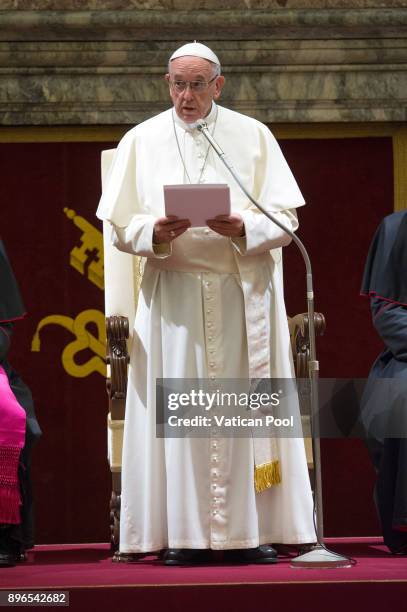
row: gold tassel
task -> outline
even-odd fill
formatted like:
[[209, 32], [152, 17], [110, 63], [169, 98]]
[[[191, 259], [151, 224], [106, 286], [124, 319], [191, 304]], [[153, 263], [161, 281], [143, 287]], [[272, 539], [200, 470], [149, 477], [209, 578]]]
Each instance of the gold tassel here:
[[278, 460], [269, 463], [265, 463], [255, 467], [254, 482], [255, 480], [255, 489], [257, 493], [261, 492], [274, 485], [280, 484], [282, 480], [281, 475], [280, 469], [280, 465]]

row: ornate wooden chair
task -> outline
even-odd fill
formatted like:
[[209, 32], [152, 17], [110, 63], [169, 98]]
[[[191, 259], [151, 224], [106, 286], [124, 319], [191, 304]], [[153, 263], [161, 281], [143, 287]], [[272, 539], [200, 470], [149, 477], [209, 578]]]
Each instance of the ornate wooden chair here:
[[[105, 308], [107, 339], [107, 391], [109, 400], [108, 427], [108, 459], [112, 475], [111, 516], [111, 537], [112, 547], [116, 549], [118, 544], [121, 480], [121, 462], [127, 380], [127, 370], [129, 359], [128, 353], [132, 339], [132, 329], [128, 322], [134, 320], [140, 279], [139, 270], [139, 257], [130, 257], [114, 248], [111, 243], [111, 226], [105, 221], [103, 229], [104, 243]], [[102, 187], [113, 158], [114, 149], [102, 152]], [[127, 283], [129, 278], [133, 279], [133, 283]]]
[[[105, 222], [104, 230], [105, 288], [105, 305], [107, 340], [107, 360], [108, 368], [107, 389], [109, 405], [108, 424], [108, 458], [112, 474], [112, 492], [110, 505], [111, 543], [112, 551], [115, 552], [114, 561], [128, 561], [141, 555], [118, 554], [120, 511], [121, 477], [121, 462], [127, 381], [127, 372], [130, 346], [132, 339], [132, 327], [128, 324], [134, 320], [138, 294], [141, 278], [139, 258], [120, 252], [111, 245], [110, 237], [111, 231], [109, 224]], [[297, 378], [308, 378], [309, 342], [308, 316], [305, 312], [288, 319], [296, 374]], [[303, 423], [308, 467], [312, 470], [312, 446], [309, 431], [309, 418], [305, 417]], [[102, 153], [102, 182], [105, 177], [113, 156], [114, 149]], [[316, 335], [323, 335], [325, 328], [325, 317], [320, 313], [315, 313]], [[130, 285], [121, 281], [130, 277], [134, 280]]]

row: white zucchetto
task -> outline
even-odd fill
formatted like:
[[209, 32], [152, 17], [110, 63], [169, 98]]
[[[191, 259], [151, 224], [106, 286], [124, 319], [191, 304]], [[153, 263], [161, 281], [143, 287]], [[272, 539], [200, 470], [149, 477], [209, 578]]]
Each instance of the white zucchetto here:
[[189, 43], [182, 46], [175, 51], [171, 56], [169, 62], [177, 58], [185, 56], [194, 56], [202, 58], [207, 60], [215, 64], [220, 66], [220, 62], [218, 58], [214, 52], [210, 48], [203, 44], [197, 42]]

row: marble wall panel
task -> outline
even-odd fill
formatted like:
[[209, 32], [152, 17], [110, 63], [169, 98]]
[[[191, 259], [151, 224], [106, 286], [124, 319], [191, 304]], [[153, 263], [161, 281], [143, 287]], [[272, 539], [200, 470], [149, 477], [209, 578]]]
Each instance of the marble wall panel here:
[[[205, 2], [205, 10], [186, 11], [187, 2], [159, 0], [150, 2], [126, 2], [107, 0], [96, 4], [91, 2], [58, 2], [65, 10], [53, 10], [57, 3], [49, 1], [0, 0], [0, 119], [2, 125], [105, 124], [134, 124], [168, 106], [168, 91], [162, 77], [170, 53], [181, 43], [196, 37], [212, 46], [219, 55], [227, 80], [223, 100], [229, 106], [268, 122], [381, 121], [406, 121], [407, 82], [407, 2], [382, 2], [383, 8], [377, 8], [378, 2], [348, 2], [349, 10], [327, 8], [327, 2], [289, 2], [219, 2], [216, 10], [210, 2]], [[123, 7], [143, 6], [143, 10], [117, 10]], [[244, 8], [230, 10], [232, 3]]]
[[402, 8], [368, 9], [311, 9], [257, 10], [167, 10], [45, 11], [0, 11], [0, 40], [45, 40], [49, 41], [66, 40], [186, 40], [199, 37], [208, 40], [316, 39], [382, 37], [399, 38], [407, 34], [407, 10]]
[[105, 10], [143, 9], [156, 10], [164, 9], [171, 10], [182, 10], [194, 8], [200, 10], [221, 9], [221, 8], [234, 10], [243, 9], [257, 10], [266, 9], [304, 8], [308, 9], [313, 8], [398, 8], [407, 6], [407, 0], [0, 0], [0, 10], [96, 10], [100, 11]]

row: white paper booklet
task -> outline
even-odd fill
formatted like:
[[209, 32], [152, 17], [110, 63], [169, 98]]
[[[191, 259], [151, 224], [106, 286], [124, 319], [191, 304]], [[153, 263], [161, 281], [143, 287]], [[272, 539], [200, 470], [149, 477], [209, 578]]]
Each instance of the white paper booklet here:
[[230, 215], [231, 208], [230, 199], [230, 190], [228, 185], [224, 184], [184, 184], [180, 185], [164, 185], [165, 216], [174, 215], [182, 219], [189, 219], [192, 227], [202, 227], [206, 225], [206, 220], [211, 219], [219, 215]]

